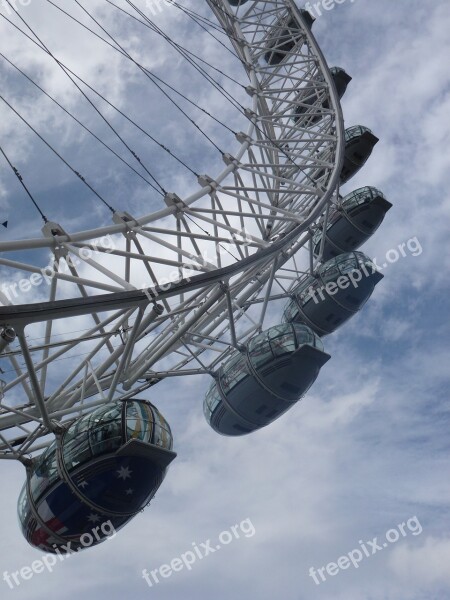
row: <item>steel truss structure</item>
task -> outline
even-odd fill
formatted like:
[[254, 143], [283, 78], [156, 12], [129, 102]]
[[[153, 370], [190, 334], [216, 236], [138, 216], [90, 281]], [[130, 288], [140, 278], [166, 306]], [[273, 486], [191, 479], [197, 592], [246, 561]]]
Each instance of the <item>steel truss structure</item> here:
[[[186, 198], [179, 192], [165, 194], [165, 208], [143, 217], [115, 211], [112, 225], [75, 233], [57, 223], [46, 223], [42, 238], [0, 243], [0, 268], [47, 279], [49, 299], [38, 304], [16, 305], [1, 291], [0, 323], [4, 333], [14, 329], [17, 342], [3, 343], [3, 361], [11, 364], [10, 376], [3, 375], [0, 406], [0, 457], [23, 460], [47, 446], [50, 435], [57, 434], [77, 417], [102, 403], [134, 396], [165, 378], [213, 373], [231, 350], [242, 346], [248, 338], [263, 329], [270, 302], [288, 297], [293, 286], [316, 266], [321, 257], [312, 253], [312, 235], [327, 222], [328, 207], [337, 200], [344, 148], [343, 120], [339, 101], [328, 66], [304, 18], [292, 0], [250, 1], [236, 8], [224, 0], [207, 0], [209, 7], [228, 36], [248, 76], [248, 129], [238, 134], [236, 149], [223, 155], [224, 167], [221, 173], [198, 177], [198, 190]], [[281, 51], [284, 57], [277, 65], [267, 61], [267, 53]], [[30, 344], [27, 334], [42, 335], [42, 343]], [[286, 52], [286, 34], [291, 42]]]

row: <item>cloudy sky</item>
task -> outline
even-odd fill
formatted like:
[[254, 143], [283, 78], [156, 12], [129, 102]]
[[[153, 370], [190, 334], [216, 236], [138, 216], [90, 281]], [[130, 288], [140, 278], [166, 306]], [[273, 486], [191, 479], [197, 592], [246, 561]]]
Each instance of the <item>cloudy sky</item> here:
[[[218, 436], [203, 422], [202, 401], [208, 381], [201, 378], [160, 384], [148, 394], [172, 425], [178, 457], [149, 509], [105, 544], [72, 557], [12, 589], [0, 581], [1, 597], [34, 600], [65, 594], [69, 599], [82, 596], [113, 600], [125, 597], [170, 599], [181, 597], [224, 600], [233, 596], [272, 600], [275, 595], [291, 600], [444, 600], [450, 597], [450, 521], [448, 364], [448, 239], [450, 172], [449, 6], [447, 0], [349, 0], [318, 17], [313, 29], [329, 63], [343, 67], [354, 77], [342, 102], [347, 125], [367, 124], [381, 140], [365, 168], [342, 191], [347, 192], [363, 185], [377, 185], [394, 205], [382, 227], [363, 249], [382, 264], [389, 252], [408, 242], [406, 255], [384, 268], [385, 278], [363, 311], [325, 343], [332, 358], [305, 399], [281, 420], [247, 438], [233, 439]], [[159, 110], [158, 101], [138, 92], [143, 80], [110, 51], [93, 55], [88, 36], [73, 38], [72, 26], [55, 11], [40, 11], [45, 0], [35, 0], [20, 9], [77, 72], [150, 126], [159, 124], [161, 139], [169, 136], [180, 155], [202, 172], [212, 170], [217, 157], [166, 104]], [[126, 210], [138, 211], [158, 201], [142, 183], [129, 188], [127, 170], [86, 140], [85, 136], [3, 62], [0, 73], [1, 91], [65, 150], [68, 157], [83, 168], [114, 204], [120, 205], [128, 192]], [[4, 146], [26, 173], [30, 185], [51, 217], [81, 228], [90, 219], [106, 220], [106, 209], [91, 199], [65, 169], [39, 149], [26, 130], [1, 106], [0, 137]], [[0, 573], [18, 571], [42, 556], [22, 539], [16, 519], [16, 501], [25, 476], [19, 464], [1, 462], [2, 551]], [[87, 122], [99, 123], [74, 97], [63, 76], [3, 21], [0, 31], [1, 52], [38, 77], [44, 86]], [[151, 42], [146, 47], [132, 26], [105, 9], [102, 15], [109, 25], [147, 65], [188, 89], [209, 107], [222, 100], [209, 92], [175, 58], [162, 55]], [[150, 588], [142, 577], [142, 569], [154, 570], [209, 540], [214, 548], [221, 533], [249, 519], [255, 534], [241, 537]], [[24, 237], [41, 226], [2, 162], [0, 189], [0, 208], [11, 224], [3, 236]], [[230, 73], [235, 65], [218, 44], [205, 40], [174, 7], [165, 7], [158, 20]], [[183, 169], [174, 169], [142, 135], [133, 141], [169, 189], [191, 185]], [[376, 538], [383, 549], [331, 577], [317, 586], [310, 574]], [[383, 546], [387, 532], [409, 522], [399, 540]], [[221, 130], [206, 120], [200, 123], [214, 136]], [[239, 121], [224, 105], [220, 110], [226, 119]], [[9, 15], [2, 1], [2, 14]]]

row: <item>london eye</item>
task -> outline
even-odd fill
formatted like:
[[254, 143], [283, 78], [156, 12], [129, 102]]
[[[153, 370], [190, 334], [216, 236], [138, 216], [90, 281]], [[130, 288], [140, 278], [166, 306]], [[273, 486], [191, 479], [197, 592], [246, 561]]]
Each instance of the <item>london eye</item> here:
[[[352, 87], [344, 65], [329, 66], [314, 36], [314, 17], [290, 0], [208, 0], [193, 10], [173, 1], [172, 17], [197, 29], [198, 40], [172, 39], [170, 29], [157, 24], [150, 9], [129, 1], [55, 3], [45, 0], [45, 12], [72, 29], [86, 60], [97, 50], [126, 90], [127, 106], [116, 101], [113, 90], [103, 91], [103, 72], [80, 74], [71, 65], [71, 52], [58, 53], [58, 42], [41, 36], [38, 16], [15, 10], [0, 15], [12, 38], [42, 59], [43, 71], [22, 68], [19, 55], [0, 53], [9, 83], [1, 97], [2, 112], [24, 148], [31, 143], [38, 166], [58, 175], [88, 213], [80, 215], [76, 202], [66, 206], [63, 187], [50, 195], [36, 185], [37, 175], [21, 169], [21, 153], [6, 135], [0, 139], [2, 166], [15, 187], [14, 201], [32, 225], [14, 228], [13, 234], [0, 239], [0, 347], [1, 353], [0, 458], [22, 462], [27, 476], [19, 501], [19, 517], [24, 535], [31, 544], [52, 553], [70, 540], [76, 545], [93, 524], [92, 515], [111, 519], [118, 530], [152, 500], [176, 454], [170, 426], [157, 407], [157, 384], [171, 378], [209, 376], [204, 399], [205, 426], [224, 436], [249, 435], [280, 417], [295, 419], [302, 409], [297, 404], [313, 384], [328, 359], [327, 337], [364, 307], [382, 276], [360, 247], [377, 231], [391, 205], [381, 190], [367, 186], [342, 196], [339, 189], [364, 166], [379, 138], [363, 124], [345, 125], [340, 100]], [[33, 102], [52, 111], [65, 128], [43, 128]], [[148, 105], [133, 105], [136, 81], [148, 87]], [[158, 71], [158, 55], [170, 53], [175, 76]], [[99, 157], [94, 165], [83, 155], [89, 143]], [[27, 99], [14, 94], [18, 80], [27, 85]], [[127, 485], [127, 473], [139, 472], [139, 487]], [[128, 34], [126, 41], [116, 35], [117, 22]], [[182, 85], [184, 77], [192, 81], [188, 93]], [[53, 88], [65, 89], [62, 100]]]

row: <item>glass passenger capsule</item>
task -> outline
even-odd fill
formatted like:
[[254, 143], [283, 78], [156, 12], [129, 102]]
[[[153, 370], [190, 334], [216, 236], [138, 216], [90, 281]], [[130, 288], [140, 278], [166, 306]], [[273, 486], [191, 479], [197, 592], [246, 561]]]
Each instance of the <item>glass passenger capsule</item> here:
[[[358, 249], [380, 226], [386, 214], [392, 206], [381, 191], [373, 187], [364, 187], [356, 190], [347, 195], [341, 202], [339, 206], [331, 210], [329, 215], [323, 248], [322, 261], [324, 262], [340, 254]], [[319, 255], [323, 234], [320, 228], [315, 233], [313, 238], [314, 252], [316, 256]]]
[[249, 433], [264, 427], [279, 417], [295, 404], [307, 391], [316, 379], [322, 366], [329, 360], [330, 356], [324, 352], [322, 341], [309, 327], [296, 323], [275, 326], [251, 339], [243, 352], [234, 351], [216, 374], [216, 379], [209, 390], [204, 401], [204, 414], [211, 427], [220, 434], [231, 436], [237, 436]]
[[233, 6], [239, 6], [244, 4], [249, 0], [229, 0], [230, 5]]
[[367, 127], [361, 126], [353, 126], [345, 130], [345, 149], [344, 162], [340, 178], [341, 184], [345, 183], [355, 175], [366, 163], [379, 139]]
[[[315, 86], [311, 87], [306, 86], [301, 89], [301, 93], [297, 96], [296, 101], [302, 104], [295, 107], [295, 115], [293, 118], [295, 122], [302, 121], [302, 126], [307, 127], [317, 123], [321, 120], [323, 115], [317, 112], [317, 102], [321, 100], [320, 95], [325, 93], [325, 89], [321, 90]], [[352, 77], [347, 74], [345, 70], [339, 67], [333, 67], [330, 70], [339, 98], [342, 98]], [[327, 97], [321, 104], [323, 110], [328, 110], [330, 107], [329, 100]]]
[[162, 483], [169, 465], [177, 455], [172, 450], [173, 441], [170, 427], [159, 411], [150, 402], [135, 399], [109, 403], [78, 419], [63, 433], [58, 444], [54, 441], [44, 453], [35, 459], [27, 472], [27, 480], [20, 494], [18, 502], [18, 514], [23, 534], [30, 544], [47, 552], [65, 552], [70, 541], [72, 550], [99, 543], [126, 524], [149, 503]]
[[[286, 56], [290, 54], [299, 43], [304, 41], [303, 33], [296, 19], [292, 16], [289, 20], [283, 19], [275, 25], [269, 33], [267, 45], [269, 49], [264, 56], [266, 62], [270, 65], [275, 66], [281, 63]], [[310, 30], [315, 20], [316, 19], [305, 9], [301, 9], [300, 12]]]
[[339, 99], [342, 99], [352, 78], [343, 68], [339, 67], [332, 67], [330, 70], [333, 79], [338, 95]]
[[350, 252], [335, 257], [320, 266], [314, 276], [310, 276], [305, 279], [293, 290], [292, 297], [285, 308], [283, 320], [290, 323], [305, 323], [314, 331], [321, 336], [331, 333], [360, 310], [370, 297], [376, 285], [383, 277], [374, 264], [363, 252]]

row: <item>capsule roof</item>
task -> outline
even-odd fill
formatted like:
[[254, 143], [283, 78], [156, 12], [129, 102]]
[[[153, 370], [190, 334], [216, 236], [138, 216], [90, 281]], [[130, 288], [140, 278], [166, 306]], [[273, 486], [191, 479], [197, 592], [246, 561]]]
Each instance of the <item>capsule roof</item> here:
[[341, 203], [341, 207], [346, 211], [349, 211], [354, 208], [375, 200], [379, 202], [386, 212], [392, 207], [392, 204], [387, 200], [385, 195], [377, 188], [369, 186], [365, 186], [357, 189], [351, 192], [344, 197]]
[[376, 137], [370, 129], [365, 126], [357, 125], [347, 128], [345, 131], [345, 142], [347, 143], [354, 139], [364, 135], [365, 134], [369, 134]]
[[300, 9], [301, 16], [302, 16], [305, 21], [308, 28], [311, 29], [313, 24], [314, 23], [316, 19], [311, 14], [308, 10], [304, 9]]
[[320, 266], [317, 270], [317, 275], [321, 277], [324, 282], [331, 281], [335, 279], [337, 275], [345, 275], [356, 269], [358, 269], [363, 266], [369, 266], [373, 268], [374, 264], [370, 258], [362, 252], [358, 251], [353, 251], [336, 256]]
[[247, 350], [250, 357], [258, 355], [263, 347], [267, 356], [265, 360], [277, 357], [284, 353], [292, 352], [304, 345], [309, 345], [321, 351], [324, 351], [323, 341], [310, 328], [303, 324], [295, 323], [284, 323], [272, 327], [251, 339], [247, 346]]
[[331, 74], [336, 87], [337, 92], [340, 99], [342, 98], [352, 78], [343, 68], [334, 66], [330, 70]]
[[379, 139], [373, 134], [369, 128], [358, 125], [346, 129], [345, 134], [345, 142], [344, 163], [342, 168], [340, 177], [341, 183], [345, 183], [358, 172], [367, 161]]
[[313, 238], [314, 253], [317, 257], [322, 251], [321, 260], [326, 261], [333, 257], [359, 248], [379, 227], [388, 211], [393, 206], [387, 200], [382, 192], [375, 188], [366, 186], [353, 191], [340, 201], [338, 205], [331, 208], [328, 217], [324, 235], [323, 224], [315, 231]]

